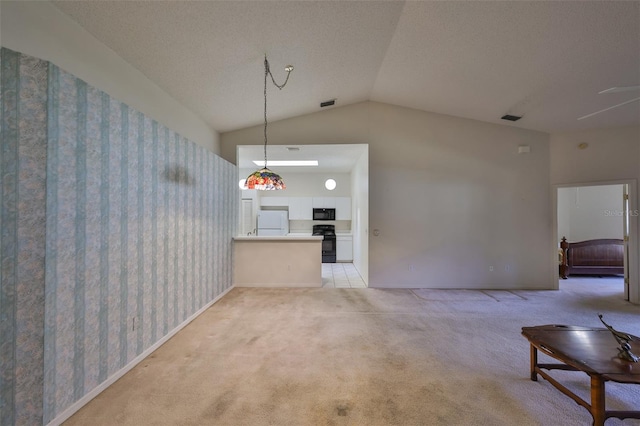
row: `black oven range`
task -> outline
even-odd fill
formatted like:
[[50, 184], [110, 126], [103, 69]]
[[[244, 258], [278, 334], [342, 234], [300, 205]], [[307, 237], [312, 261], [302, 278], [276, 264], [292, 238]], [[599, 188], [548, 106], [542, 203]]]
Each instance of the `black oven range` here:
[[330, 225], [323, 224], [321, 225], [314, 225], [312, 236], [323, 236], [322, 245], [322, 263], [336, 263], [336, 244], [335, 225]]

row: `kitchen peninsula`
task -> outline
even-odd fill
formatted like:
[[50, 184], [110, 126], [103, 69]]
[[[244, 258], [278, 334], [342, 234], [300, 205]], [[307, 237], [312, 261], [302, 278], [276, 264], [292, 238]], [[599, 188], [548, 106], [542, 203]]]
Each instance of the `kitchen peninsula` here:
[[238, 287], [322, 287], [322, 236], [239, 236], [234, 238], [234, 285]]

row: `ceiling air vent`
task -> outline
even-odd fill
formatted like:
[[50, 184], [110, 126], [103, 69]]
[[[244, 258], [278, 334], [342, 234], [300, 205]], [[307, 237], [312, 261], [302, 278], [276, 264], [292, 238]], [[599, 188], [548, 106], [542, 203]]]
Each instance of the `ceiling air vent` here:
[[510, 121], [517, 121], [523, 117], [519, 116], [516, 116], [507, 114], [507, 115], [502, 116], [501, 119], [507, 120]]
[[320, 107], [334, 106], [336, 99], [330, 99], [332, 100], [325, 101], [320, 103]]

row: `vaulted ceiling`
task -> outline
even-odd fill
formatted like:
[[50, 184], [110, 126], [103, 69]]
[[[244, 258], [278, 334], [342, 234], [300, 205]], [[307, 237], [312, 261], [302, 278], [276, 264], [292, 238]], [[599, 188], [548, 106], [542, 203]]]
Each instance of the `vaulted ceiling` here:
[[[320, 111], [319, 102], [336, 98], [336, 106], [371, 100], [455, 116], [549, 132], [640, 124], [640, 101], [633, 101], [578, 121], [578, 118], [640, 97], [640, 89], [606, 94], [597, 93], [612, 87], [640, 85], [640, 2], [596, 1], [245, 1], [54, 1], [55, 5], [220, 133], [259, 124], [263, 121], [263, 58], [267, 54], [276, 80], [283, 81], [285, 64], [296, 66], [287, 85], [281, 92], [269, 83], [269, 121]], [[499, 119], [505, 113], [524, 117], [515, 124]]]

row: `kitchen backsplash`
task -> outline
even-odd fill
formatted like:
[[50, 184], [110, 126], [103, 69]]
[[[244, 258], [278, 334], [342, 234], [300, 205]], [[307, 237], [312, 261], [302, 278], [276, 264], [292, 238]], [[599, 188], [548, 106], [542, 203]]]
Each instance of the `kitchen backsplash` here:
[[300, 220], [289, 220], [290, 232], [295, 233], [307, 232], [311, 233], [312, 231], [313, 225], [326, 224], [330, 224], [335, 225], [336, 232], [351, 232], [351, 220], [322, 221]]

